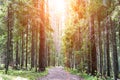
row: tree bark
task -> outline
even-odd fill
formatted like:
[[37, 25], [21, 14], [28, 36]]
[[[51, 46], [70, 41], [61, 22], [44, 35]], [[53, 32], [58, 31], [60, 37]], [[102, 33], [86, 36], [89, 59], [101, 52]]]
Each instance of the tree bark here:
[[7, 37], [8, 38], [7, 41], [7, 47], [6, 60], [5, 68], [6, 68], [5, 72], [7, 75], [8, 68], [10, 63], [13, 67], [13, 33], [14, 19], [14, 14], [12, 6], [12, 4], [9, 4], [8, 8], [8, 12], [7, 17], [8, 18], [7, 23], [8, 32]]
[[110, 23], [106, 23], [105, 27], [106, 29], [105, 28], [106, 32], [106, 51], [107, 63], [107, 76], [110, 76], [110, 58], [109, 45], [109, 28], [108, 24]]
[[16, 46], [16, 70], [18, 67], [19, 62], [19, 58], [18, 55], [19, 57], [18, 52], [18, 41], [17, 39]]
[[116, 36], [116, 32], [115, 28], [116, 30], [115, 22], [111, 22], [113, 21], [109, 22], [111, 23], [111, 27], [112, 37], [112, 42], [113, 54], [112, 52], [113, 60], [113, 68], [114, 76], [114, 80], [117, 80], [118, 76], [118, 69], [119, 71], [118, 63], [118, 58], [117, 49]]
[[91, 46], [91, 54], [92, 68], [92, 75], [96, 75], [97, 67], [97, 58], [96, 51], [95, 40], [95, 36], [94, 23], [94, 16], [92, 14], [90, 17], [90, 27], [91, 39], [90, 38]]
[[50, 66], [50, 49], [48, 45], [48, 66]]
[[21, 40], [22, 44], [22, 48], [21, 61], [21, 68], [23, 68], [24, 64], [24, 31], [22, 30], [21, 36], [22, 42]]
[[[27, 23], [26, 30], [26, 63], [25, 64], [27, 70], [28, 58], [28, 25]], [[27, 22], [28, 24], [28, 19]]]
[[33, 37], [37, 35], [33, 33], [35, 32], [33, 31], [36, 31], [32, 25], [32, 39], [31, 52], [31, 70], [34, 66], [34, 62], [35, 52], [35, 44], [34, 46], [35, 42], [34, 41], [35, 37]]
[[103, 31], [103, 35], [102, 33], [103, 39], [103, 48], [104, 46], [103, 55], [103, 75], [106, 75], [107, 69], [107, 65], [106, 67], [107, 62], [107, 58], [106, 55], [107, 57], [106, 52], [106, 34], [105, 30], [105, 26], [104, 24]]
[[44, 2], [46, 1], [42, 0], [41, 1], [40, 3], [41, 9], [40, 17], [42, 21], [41, 20], [40, 27], [40, 42], [39, 55], [39, 71], [45, 71], [45, 63], [46, 65], [45, 60], [46, 60], [45, 57], [45, 28], [44, 21], [45, 23], [44, 19], [45, 21], [44, 10]]
[[103, 65], [103, 57], [102, 46], [101, 33], [101, 27], [99, 17], [98, 20], [98, 30], [99, 42], [99, 48], [100, 60], [100, 64], [99, 68], [100, 66], [100, 72], [102, 77], [103, 71], [102, 73]]

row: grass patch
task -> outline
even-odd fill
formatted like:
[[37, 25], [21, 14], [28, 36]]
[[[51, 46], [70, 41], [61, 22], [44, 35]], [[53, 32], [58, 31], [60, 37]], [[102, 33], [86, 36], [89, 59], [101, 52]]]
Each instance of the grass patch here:
[[120, 79], [120, 74], [119, 72], [118, 78]]
[[[48, 71], [47, 70], [43, 72], [36, 72], [32, 71], [18, 70], [9, 70], [7, 75], [6, 73], [5, 75], [5, 71], [4, 70], [0, 70], [0, 77], [4, 80], [15, 80], [15, 78], [20, 78], [19, 80], [35, 80], [40, 77], [44, 76], [48, 74]], [[1, 80], [1, 79], [0, 78], [0, 80]], [[16, 80], [17, 80], [18, 79], [16, 79]]]
[[76, 69], [71, 69], [65, 68], [65, 70], [69, 71], [71, 74], [80, 76], [82, 78], [85, 80], [114, 80], [108, 77], [107, 79], [103, 78], [101, 78], [98, 76], [99, 77], [95, 76], [92, 76], [83, 71], [84, 72], [80, 72]]

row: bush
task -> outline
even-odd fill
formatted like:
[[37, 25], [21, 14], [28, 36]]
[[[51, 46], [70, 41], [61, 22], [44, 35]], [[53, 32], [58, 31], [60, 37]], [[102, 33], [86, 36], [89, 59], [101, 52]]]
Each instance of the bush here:
[[0, 70], [4, 70], [5, 65], [3, 64], [0, 65]]

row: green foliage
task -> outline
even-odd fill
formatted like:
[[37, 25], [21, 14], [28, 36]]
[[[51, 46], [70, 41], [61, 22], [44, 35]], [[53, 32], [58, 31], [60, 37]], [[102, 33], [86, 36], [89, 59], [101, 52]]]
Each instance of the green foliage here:
[[114, 80], [112, 78], [108, 77], [107, 79], [103, 77], [102, 79], [100, 76], [91, 76], [91, 75], [86, 73], [86, 71], [83, 71], [81, 72], [76, 69], [70, 69], [66, 68], [66, 70], [70, 72], [71, 74], [78, 75], [84, 79], [85, 80]]
[[4, 70], [4, 66], [6, 65], [2, 64], [0, 66], [0, 70]]
[[4, 72], [4, 70], [0, 70], [0, 77], [4, 78], [2, 79], [5, 80], [13, 80], [13, 78], [21, 77], [22, 78], [26, 78], [28, 80], [35, 80], [40, 77], [44, 76], [48, 74], [47, 70], [43, 72], [38, 72], [30, 71], [16, 70], [9, 70], [7, 76]]
[[0, 38], [0, 53], [5, 53], [6, 43], [6, 33], [5, 35], [1, 35]]
[[[78, 59], [83, 57], [87, 53], [88, 49], [86, 49], [86, 45], [88, 48], [89, 41], [90, 40], [86, 41], [86, 37], [90, 37], [88, 36], [89, 34], [88, 30], [89, 26], [89, 16], [92, 14], [96, 14], [96, 12], [100, 20], [103, 20], [107, 15], [112, 13], [112, 19], [118, 22], [119, 21], [120, 7], [120, 6], [114, 6], [114, 0], [107, 0], [106, 5], [106, 7], [103, 3], [102, 0], [90, 0], [90, 4], [88, 6], [84, 1], [85, 0], [71, 0], [71, 4], [69, 8], [69, 16], [67, 16], [66, 25], [66, 27], [64, 31], [65, 32], [63, 36], [62, 37], [62, 53], [66, 53], [68, 49], [68, 52], [69, 50], [71, 54], [69, 55], [72, 55], [72, 52], [75, 56], [77, 62], [78, 60]], [[28, 23], [27, 19], [29, 18], [29, 26], [30, 26], [29, 30], [31, 31], [31, 26], [36, 26], [35, 22], [37, 21], [38, 23], [41, 22], [40, 18], [37, 17], [39, 17], [39, 13], [40, 11], [36, 9], [35, 8], [32, 1], [34, 0], [13, 0], [17, 3], [12, 2], [14, 1], [12, 0], [3, 0], [2, 5], [0, 5], [0, 55], [5, 53], [6, 49], [7, 33], [7, 28], [6, 30], [7, 24], [6, 25], [7, 17], [7, 7], [10, 3], [14, 4], [12, 5], [13, 8], [15, 20], [13, 34], [14, 38], [14, 42], [20, 39], [20, 37], [21, 31], [25, 31], [26, 27], [26, 26]], [[47, 73], [46, 71], [42, 73], [38, 73], [31, 71], [25, 71], [19, 70], [21, 71], [12, 70], [8, 71], [8, 75], [5, 75], [3, 71], [1, 70], [0, 72], [3, 78], [3, 79], [7, 80], [11, 79], [6, 76], [19, 76], [23, 77], [28, 78], [31, 80], [33, 80], [38, 77], [46, 75]], [[49, 24], [49, 20], [45, 25], [47, 29], [46, 31], [47, 39], [47, 43], [49, 46], [51, 55], [51, 61], [54, 65], [56, 57], [55, 56], [55, 48], [53, 44], [54, 44], [51, 32], [53, 32], [53, 30]], [[67, 70], [73, 74], [76, 74], [81, 76], [86, 80], [103, 80], [97, 77], [99, 77], [98, 73], [96, 77], [94, 77], [85, 73], [84, 71], [80, 73], [77, 69], [69, 69]], [[77, 40], [73, 40], [77, 37], [77, 32], [80, 27], [80, 29], [81, 31], [79, 36], [83, 38], [80, 41], [83, 43], [79, 44]], [[80, 62], [78, 68], [78, 69], [82, 71], [84, 68], [85, 62]], [[79, 45], [81, 45], [83, 46], [79, 47], [79, 51], [74, 48]], [[0, 67], [2, 70], [3, 68], [4, 67]], [[79, 2], [79, 1], [83, 1], [83, 2]], [[120, 59], [119, 57], [119, 61], [120, 63]], [[14, 51], [15, 53], [15, 48]], [[66, 56], [65, 59], [66, 61]], [[28, 67], [30, 67], [29, 65]], [[108, 80], [110, 80], [109, 78]], [[29, 45], [30, 47], [30, 44]], [[30, 49], [29, 50], [30, 52]], [[74, 51], [71, 51], [72, 50]]]
[[68, 69], [68, 71], [72, 74], [78, 75], [79, 73], [80, 72], [76, 69]]
[[6, 19], [5, 20], [6, 16], [5, 18], [6, 13], [5, 15], [6, 10], [6, 6], [5, 8], [6, 5], [0, 5], [0, 55], [5, 53], [6, 47], [7, 36], [6, 27], [5, 21]]
[[86, 8], [88, 8], [88, 12], [91, 14], [95, 13], [100, 7], [101, 9], [102, 4], [103, 6], [102, 0], [90, 0], [90, 3], [88, 7]]

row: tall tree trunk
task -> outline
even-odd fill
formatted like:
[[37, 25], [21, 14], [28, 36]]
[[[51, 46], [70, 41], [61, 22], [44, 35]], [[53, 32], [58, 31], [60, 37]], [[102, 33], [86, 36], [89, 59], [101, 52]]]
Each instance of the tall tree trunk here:
[[16, 46], [16, 70], [18, 67], [19, 62], [19, 58], [18, 55], [19, 57], [18, 52], [18, 41], [17, 39]]
[[22, 42], [21, 40], [22, 44], [22, 48], [21, 61], [21, 68], [23, 68], [24, 64], [24, 32], [23, 30], [21, 36]]
[[[39, 32], [39, 29], [38, 28], [39, 28], [38, 22], [37, 21], [34, 21], [34, 24], [35, 24], [35, 31], [33, 30], [34, 29], [33, 26], [32, 26], [33, 29], [32, 29], [32, 44], [33, 46], [32, 47], [35, 48], [35, 50], [32, 49], [32, 51], [31, 51], [31, 69], [33, 67], [33, 65], [35, 65], [35, 70], [37, 72], [37, 67], [39, 67], [37, 66], [38, 65], [38, 53], [40, 52], [38, 51], [38, 44], [39, 44], [38, 37], [40, 36], [38, 34], [39, 34], [38, 32]], [[39, 0], [33, 0], [34, 3], [34, 6], [35, 8], [38, 8], [38, 6], [39, 5], [38, 2]], [[34, 34], [35, 34], [35, 37], [34, 37]], [[34, 56], [32, 56], [32, 53]], [[36, 39], [34, 40], [34, 38]], [[33, 62], [34, 59], [34, 62]], [[34, 42], [35, 41], [35, 42]], [[35, 59], [34, 58], [35, 58]]]
[[37, 72], [38, 59], [38, 54], [39, 52], [38, 47], [39, 49], [38, 45], [39, 41], [38, 40], [39, 35], [37, 34], [39, 34], [38, 31], [38, 22], [36, 28], [36, 34], [35, 32], [36, 36], [35, 43], [36, 50], [35, 53], [36, 51], [35, 56], [35, 71]]
[[[9, 20], [8, 18], [7, 25], [8, 30], [7, 33], [8, 31], [7, 36], [7, 47], [6, 58], [5, 69], [6, 69], [5, 71], [6, 75], [8, 70], [10, 58], [10, 52], [9, 54], [10, 50], [10, 31]], [[9, 15], [9, 6], [8, 8], [8, 17]]]
[[10, 4], [9, 7], [9, 17], [8, 15], [9, 22], [10, 34], [10, 63], [12, 67], [13, 65], [13, 32], [14, 20], [14, 16], [12, 4]]
[[37, 35], [33, 33], [35, 32], [33, 31], [36, 31], [32, 25], [32, 39], [31, 52], [31, 70], [34, 66], [34, 61], [35, 49], [35, 44], [34, 46], [35, 42], [34, 44], [35, 37], [33, 37]]
[[50, 66], [50, 49], [48, 45], [48, 66]]
[[92, 72], [91, 69], [91, 51], [90, 53], [91, 49], [90, 51], [91, 48], [89, 44], [88, 47], [88, 53], [87, 57], [88, 59], [87, 63], [88, 65], [88, 69], [87, 73], [91, 73]]
[[102, 39], [103, 37], [103, 48], [104, 46], [103, 55], [103, 75], [106, 75], [107, 67], [106, 65], [107, 63], [106, 55], [107, 57], [106, 52], [106, 34], [105, 30], [105, 26], [104, 24], [103, 31], [102, 37], [103, 35]]
[[46, 65], [45, 60], [46, 60], [45, 57], [45, 26], [44, 21], [45, 23], [44, 19], [45, 21], [44, 11], [44, 7], [45, 1], [43, 0], [40, 1], [41, 10], [40, 17], [42, 21], [41, 20], [40, 27], [40, 42], [39, 55], [39, 71], [44, 71], [45, 69], [45, 63]]
[[[26, 30], [26, 63], [25, 64], [27, 70], [28, 58], [28, 25], [27, 23]], [[28, 20], [27, 21], [28, 23]]]
[[96, 50], [95, 41], [95, 37], [94, 24], [94, 16], [92, 14], [90, 17], [90, 27], [91, 39], [90, 38], [91, 44], [91, 53], [92, 67], [92, 75], [95, 75], [95, 73], [97, 70], [97, 59]]
[[116, 29], [115, 22], [111, 22], [113, 21], [109, 22], [111, 23], [111, 27], [112, 37], [112, 42], [113, 54], [112, 53], [113, 57], [113, 68], [114, 76], [114, 80], [117, 80], [118, 76], [118, 68], [119, 70], [118, 65], [118, 57], [117, 50], [116, 37]]
[[[87, 60], [88, 68], [87, 73], [91, 73], [92, 72], [91, 63], [92, 65], [91, 56], [91, 45], [90, 41], [89, 42], [88, 46], [87, 44], [88, 50]], [[89, 40], [91, 40], [90, 27], [88, 29], [89, 34], [88, 35], [88, 40]]]
[[[21, 63], [20, 62], [21, 55], [20, 57], [21, 49], [21, 37], [19, 41], [18, 39], [18, 65], [20, 66]], [[21, 35], [20, 33], [19, 37]]]
[[7, 75], [8, 68], [10, 63], [11, 63], [13, 67], [13, 40], [12, 42], [13, 37], [13, 33], [14, 19], [14, 15], [13, 11], [12, 4], [9, 4], [8, 8], [8, 12], [7, 17], [8, 17], [7, 24], [8, 32], [7, 36], [8, 34], [7, 38], [8, 36], [7, 43], [7, 47], [6, 60], [5, 68], [6, 68], [5, 72]]
[[[120, 26], [119, 28], [119, 56], [120, 54]], [[119, 64], [119, 74], [120, 72], [120, 62]], [[118, 25], [119, 27], [120, 25], [120, 19]]]
[[106, 51], [107, 63], [107, 76], [110, 76], [110, 58], [109, 45], [109, 28], [108, 24], [110, 23], [106, 23], [105, 27], [106, 29], [105, 28], [106, 36]]
[[103, 65], [103, 57], [102, 46], [101, 33], [101, 27], [99, 17], [98, 18], [98, 30], [99, 42], [99, 48], [100, 60], [100, 64], [99, 68], [100, 66], [100, 72], [102, 77], [103, 71], [102, 73]]

